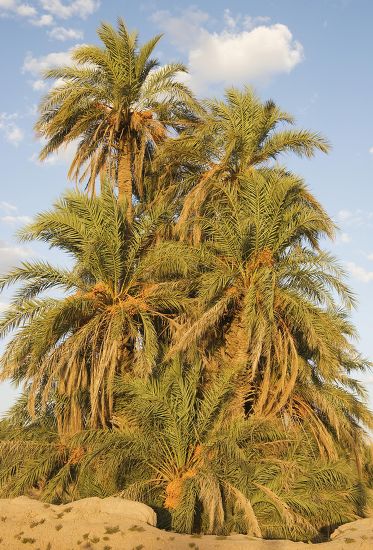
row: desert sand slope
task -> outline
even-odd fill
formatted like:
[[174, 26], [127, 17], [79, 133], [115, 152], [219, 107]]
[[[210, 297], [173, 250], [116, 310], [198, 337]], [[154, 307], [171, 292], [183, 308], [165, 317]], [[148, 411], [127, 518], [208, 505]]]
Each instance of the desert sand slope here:
[[[65, 550], [80, 549], [103, 550], [194, 550], [288, 550], [309, 549], [311, 545], [286, 541], [265, 541], [241, 535], [227, 537], [178, 535], [155, 528], [156, 517], [152, 509], [143, 504], [112, 497], [104, 499], [93, 498], [77, 501], [69, 505], [53, 506], [24, 497], [9, 500], [0, 500], [0, 548], [8, 550]], [[363, 519], [343, 526], [336, 531], [331, 542], [316, 545], [315, 550], [373, 550], [373, 519]]]

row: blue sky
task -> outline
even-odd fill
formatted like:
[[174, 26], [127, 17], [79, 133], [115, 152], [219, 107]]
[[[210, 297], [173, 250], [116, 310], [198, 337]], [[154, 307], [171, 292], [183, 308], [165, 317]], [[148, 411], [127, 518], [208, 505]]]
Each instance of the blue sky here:
[[[359, 298], [359, 307], [352, 315], [360, 334], [359, 349], [373, 361], [372, 309], [373, 303], [373, 190], [372, 186], [373, 166], [373, 72], [371, 58], [373, 47], [373, 2], [369, 0], [222, 0], [187, 2], [154, 0], [133, 2], [113, 0], [0, 0], [0, 40], [2, 84], [0, 88], [0, 272], [23, 259], [39, 256], [63, 262], [62, 258], [39, 246], [18, 244], [14, 236], [16, 229], [39, 211], [47, 208], [69, 184], [66, 177], [71, 151], [67, 150], [42, 165], [36, 160], [40, 145], [33, 132], [37, 105], [46, 89], [40, 75], [41, 70], [55, 64], [69, 62], [69, 50], [78, 44], [96, 41], [95, 31], [101, 19], [114, 23], [118, 15], [125, 17], [129, 26], [138, 30], [143, 41], [158, 32], [166, 33], [157, 51], [161, 62], [183, 60], [190, 68], [189, 83], [199, 95], [222, 95], [225, 86], [251, 84], [263, 99], [271, 98], [295, 116], [298, 126], [322, 132], [332, 144], [332, 153], [307, 160], [288, 157], [283, 160], [305, 178], [311, 189], [339, 225], [340, 232], [335, 242], [325, 244], [338, 257], [348, 273], [349, 283]], [[15, 394], [7, 383], [0, 386], [0, 412], [7, 409]], [[369, 375], [365, 378], [373, 407], [373, 376]], [[0, 298], [0, 310], [6, 308], [9, 296], [6, 292]]]

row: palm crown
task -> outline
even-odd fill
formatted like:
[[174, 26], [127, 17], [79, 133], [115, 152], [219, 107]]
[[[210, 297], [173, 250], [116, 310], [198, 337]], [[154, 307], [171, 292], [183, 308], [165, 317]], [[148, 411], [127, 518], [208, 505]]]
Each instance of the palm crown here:
[[[56, 205], [54, 210], [39, 215], [34, 222], [22, 231], [23, 238], [41, 240], [68, 253], [74, 259], [71, 269], [61, 269], [44, 262], [29, 262], [13, 270], [1, 280], [1, 287], [17, 282], [22, 284], [9, 310], [1, 322], [0, 329], [2, 336], [11, 330], [19, 329], [2, 358], [3, 374], [30, 384], [30, 402], [32, 410], [37, 397], [47, 404], [55, 393], [65, 400], [60, 417], [62, 430], [75, 431], [86, 425], [105, 425], [109, 422], [112, 409], [112, 386], [115, 374], [134, 369], [140, 376], [149, 373], [155, 364], [160, 346], [159, 331], [165, 335], [170, 315], [184, 309], [186, 298], [178, 282], [164, 282], [165, 273], [174, 274], [184, 267], [176, 262], [169, 262], [158, 279], [155, 273], [149, 278], [160, 258], [165, 259], [175, 254], [166, 243], [153, 248], [154, 232], [162, 212], [148, 212], [147, 217], [129, 226], [126, 220], [126, 207], [118, 202], [111, 187], [106, 184], [98, 198], [74, 192], [66, 194]], [[66, 294], [63, 298], [43, 296], [44, 291], [61, 288]]]
[[159, 161], [162, 166], [169, 166], [172, 172], [163, 170], [163, 177], [180, 179], [180, 185], [184, 186], [187, 195], [180, 219], [180, 226], [194, 212], [199, 210], [208, 196], [212, 185], [216, 182], [233, 182], [241, 175], [253, 169], [272, 166], [271, 162], [282, 154], [289, 152], [302, 156], [312, 157], [317, 149], [327, 153], [329, 146], [325, 139], [316, 133], [305, 130], [285, 129], [280, 126], [294, 123], [293, 117], [283, 111], [271, 100], [263, 104], [250, 88], [246, 87], [242, 92], [234, 88], [227, 90], [225, 100], [206, 100], [203, 104], [204, 109], [197, 123], [188, 127], [177, 137], [167, 142], [161, 153]]
[[137, 33], [129, 32], [123, 20], [119, 18], [117, 32], [110, 24], [102, 23], [97, 32], [104, 46], [86, 45], [77, 47], [72, 54], [75, 65], [52, 69], [45, 73], [48, 78], [60, 79], [60, 83], [50, 91], [40, 104], [40, 117], [36, 126], [37, 132], [48, 141], [39, 154], [42, 160], [60, 148], [75, 140], [80, 140], [68, 174], [76, 179], [89, 177], [88, 187], [93, 192], [97, 175], [104, 170], [117, 182], [120, 196], [125, 196], [127, 201], [127, 218], [132, 219], [132, 195], [141, 200], [143, 190], [142, 183], [144, 162], [150, 155], [155, 146], [166, 139], [167, 128], [180, 128], [188, 119], [188, 107], [198, 107], [188, 88], [176, 79], [178, 73], [187, 71], [181, 63], [169, 64], [157, 69], [158, 61], [150, 56], [160, 39], [160, 34], [139, 48]]
[[[122, 379], [117, 385], [115, 430], [90, 430], [62, 442], [55, 434], [51, 415], [42, 414], [36, 422], [26, 416], [23, 397], [14, 408], [11, 416], [0, 423], [0, 448], [2, 452], [0, 486], [7, 496], [23, 494], [29, 490], [47, 500], [58, 498], [63, 502], [92, 495], [103, 497], [115, 493], [125, 497], [147, 502], [160, 511], [163, 525], [177, 531], [228, 534], [232, 531], [258, 536], [309, 540], [317, 535], [323, 525], [353, 520], [352, 506], [364, 503], [356, 474], [349, 464], [314, 459], [315, 451], [311, 437], [303, 430], [288, 426], [280, 421], [232, 416], [230, 405], [235, 389], [231, 373], [226, 372], [206, 385], [202, 384], [203, 368], [199, 362], [189, 365], [178, 360], [150, 380]], [[39, 487], [35, 488], [35, 481], [40, 481]]]
[[[189, 317], [186, 325], [181, 325], [174, 344], [169, 353], [186, 352], [196, 346], [212, 370], [226, 366], [240, 373], [239, 393], [249, 415], [270, 417], [291, 409], [291, 415], [311, 424], [321, 445], [329, 454], [335, 452], [333, 440], [328, 431], [351, 447], [356, 445], [350, 419], [355, 418], [355, 427], [362, 421], [371, 424], [370, 413], [359, 399], [364, 397], [362, 386], [346, 377], [352, 364], [361, 369], [365, 364], [351, 343], [354, 332], [335, 296], [340, 297], [343, 306], [349, 309], [355, 300], [343, 281], [343, 272], [331, 255], [318, 249], [321, 236], [333, 235], [333, 223], [299, 178], [280, 169], [262, 169], [241, 176], [233, 183], [215, 183], [210, 190], [203, 217], [189, 218], [189, 227], [198, 222], [201, 231], [203, 266], [197, 284], [197, 306], [194, 310], [194, 321]], [[316, 383], [320, 399], [317, 406], [312, 405], [312, 389]], [[339, 415], [330, 413], [337, 407], [339, 393]]]

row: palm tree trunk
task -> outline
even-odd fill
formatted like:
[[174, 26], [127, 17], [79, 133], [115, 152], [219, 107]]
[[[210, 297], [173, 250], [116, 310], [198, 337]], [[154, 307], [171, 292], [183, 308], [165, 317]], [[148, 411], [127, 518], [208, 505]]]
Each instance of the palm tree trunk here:
[[118, 172], [118, 199], [120, 202], [124, 198], [126, 199], [127, 207], [127, 212], [126, 216], [129, 223], [132, 223], [133, 216], [132, 199], [132, 176], [131, 155], [131, 151], [129, 143], [125, 143], [122, 147], [119, 153]]
[[247, 365], [248, 357], [248, 339], [247, 332], [239, 315], [235, 317], [225, 337], [225, 353], [229, 358], [233, 367], [238, 370], [242, 369]]
[[230, 410], [233, 415], [238, 417], [245, 413], [245, 403], [247, 398], [251, 391], [251, 384], [249, 379], [248, 366], [249, 355], [248, 348], [248, 335], [240, 314], [238, 314], [232, 323], [226, 335], [223, 356], [228, 367], [233, 369], [236, 373], [235, 380], [235, 389], [234, 396], [231, 403]]

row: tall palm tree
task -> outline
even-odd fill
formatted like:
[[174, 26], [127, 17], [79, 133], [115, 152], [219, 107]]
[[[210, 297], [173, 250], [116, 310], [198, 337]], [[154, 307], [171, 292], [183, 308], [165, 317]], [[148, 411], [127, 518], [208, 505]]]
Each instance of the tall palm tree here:
[[207, 100], [202, 103], [204, 111], [196, 124], [188, 126], [180, 135], [166, 143], [159, 158], [162, 177], [177, 181], [187, 194], [179, 222], [180, 227], [193, 212], [199, 211], [209, 196], [211, 187], [217, 182], [231, 183], [244, 174], [254, 169], [272, 166], [271, 161], [275, 160], [281, 155], [288, 152], [301, 156], [312, 157], [317, 150], [328, 152], [329, 146], [325, 139], [318, 134], [305, 130], [280, 128], [282, 125], [294, 123], [293, 117], [279, 108], [271, 99], [263, 104], [250, 87], [246, 87], [243, 91], [233, 88], [226, 90], [225, 100]]
[[127, 197], [127, 219], [132, 220], [132, 205], [133, 195], [138, 199], [142, 198], [144, 161], [150, 158], [155, 146], [164, 141], [168, 129], [182, 128], [191, 113], [189, 108], [198, 108], [193, 96], [186, 86], [177, 80], [178, 73], [187, 71], [181, 63], [168, 64], [157, 69], [158, 61], [150, 56], [162, 36], [156, 36], [142, 46], [138, 47], [138, 35], [134, 32], [129, 32], [123, 20], [119, 18], [117, 31], [110, 24], [102, 23], [97, 33], [104, 46], [83, 45], [76, 48], [72, 55], [74, 65], [50, 69], [45, 77], [57, 79], [57, 85], [52, 88], [40, 104], [40, 117], [36, 125], [37, 133], [47, 141], [40, 153], [41, 161], [72, 141], [79, 140], [76, 152], [69, 171], [69, 176], [81, 180], [88, 178], [88, 188], [93, 193], [97, 176], [105, 170], [117, 182], [120, 198]]
[[172, 529], [181, 532], [195, 532], [225, 534], [236, 531], [260, 537], [308, 538], [316, 535], [320, 526], [353, 516], [356, 495], [357, 475], [346, 465], [312, 460], [314, 450], [311, 437], [300, 430], [287, 429], [279, 422], [233, 417], [230, 407], [235, 385], [231, 374], [227, 371], [207, 384], [204, 379], [204, 370], [199, 362], [188, 366], [177, 360], [156, 378], [122, 383], [117, 386], [119, 397], [116, 403], [116, 430], [86, 433], [75, 438], [87, 451], [79, 464], [78, 484], [84, 482], [86, 471], [104, 463], [110, 464], [111, 479], [119, 480], [125, 497], [143, 501], [168, 511]]
[[166, 526], [180, 532], [228, 534], [233, 531], [261, 537], [298, 539], [307, 540], [318, 537], [321, 528], [353, 519], [358, 506], [364, 505], [365, 490], [358, 491], [358, 477], [353, 465], [343, 462], [329, 462], [318, 459], [311, 434], [279, 422], [232, 417], [230, 402], [235, 389], [228, 371], [206, 385], [201, 364], [187, 365], [178, 361], [149, 380], [123, 379], [116, 387], [117, 392], [115, 426], [111, 429], [85, 431], [60, 441], [49, 414], [40, 415], [38, 422], [26, 417], [24, 397], [0, 424], [0, 495], [10, 497], [27, 493], [57, 503], [93, 495], [103, 497], [115, 494], [135, 499], [156, 507]]
[[[187, 269], [182, 259], [186, 255], [177, 243], [162, 243], [157, 247], [153, 247], [153, 236], [163, 212], [149, 211], [146, 217], [129, 225], [126, 219], [126, 206], [117, 201], [113, 189], [106, 183], [99, 197], [92, 197], [76, 192], [67, 193], [55, 206], [53, 210], [41, 214], [22, 231], [23, 238], [40, 240], [69, 254], [72, 259], [71, 268], [57, 268], [44, 261], [26, 262], [3, 277], [0, 283], [1, 287], [15, 283], [20, 284], [11, 306], [0, 322], [0, 336], [16, 329], [1, 360], [2, 375], [29, 386], [29, 403], [31, 412], [39, 399], [46, 405], [59, 395], [57, 411], [60, 431], [76, 431], [87, 425], [104, 426], [110, 423], [113, 404], [112, 390], [114, 377], [125, 371], [137, 372], [139, 376], [147, 375], [155, 365], [162, 343], [167, 341], [168, 326], [172, 315], [183, 310], [187, 305], [182, 281], [173, 281], [172, 277], [181, 270]], [[52, 296], [45, 291], [59, 290], [59, 294]]]
[[[329, 254], [318, 249], [321, 236], [333, 236], [333, 223], [299, 178], [278, 169], [265, 169], [240, 176], [234, 183], [220, 182], [211, 187], [209, 199], [204, 208], [204, 216], [189, 219], [190, 226], [197, 222], [202, 230], [204, 269], [199, 278], [194, 317], [180, 326], [169, 354], [186, 352], [196, 346], [206, 357], [207, 366], [223, 365], [241, 372], [239, 388], [247, 413], [268, 417], [290, 411], [292, 416], [309, 421], [318, 434], [321, 446], [329, 453], [336, 455], [332, 438], [327, 436], [326, 423], [335, 437], [342, 438], [352, 449], [355, 444], [354, 438], [360, 421], [372, 426], [372, 417], [364, 402], [364, 393], [360, 385], [350, 380], [349, 374], [354, 366], [365, 370], [366, 364], [358, 355], [350, 340], [355, 333], [335, 297], [348, 309], [353, 305], [353, 296], [343, 281], [343, 272]], [[352, 391], [343, 392], [342, 387]]]

